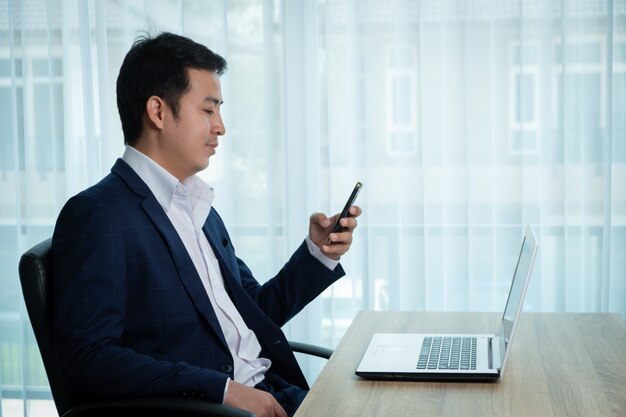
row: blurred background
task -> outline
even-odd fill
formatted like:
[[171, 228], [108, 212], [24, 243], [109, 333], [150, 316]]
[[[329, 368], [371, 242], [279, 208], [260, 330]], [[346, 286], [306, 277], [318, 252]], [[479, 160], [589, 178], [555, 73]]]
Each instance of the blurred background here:
[[[23, 302], [16, 270], [20, 254], [52, 234], [56, 218], [66, 199], [102, 178], [123, 152], [123, 139], [115, 102], [115, 82], [121, 61], [137, 36], [169, 31], [190, 37], [225, 57], [230, 68], [222, 78], [226, 134], [203, 177], [216, 188], [215, 206], [226, 222], [238, 254], [262, 282], [273, 276], [305, 237], [311, 212], [338, 213], [357, 180], [365, 182], [357, 203], [364, 209], [351, 251], [341, 261], [348, 274], [283, 329], [290, 339], [335, 347], [358, 310], [499, 311], [503, 309], [525, 225], [531, 224], [541, 245], [525, 304], [526, 311], [626, 312], [626, 0], [212, 0], [91, 1], [71, 0], [4, 0], [0, 2], [0, 412], [0, 416], [55, 416], [56, 412]], [[311, 383], [325, 362], [300, 358]]]

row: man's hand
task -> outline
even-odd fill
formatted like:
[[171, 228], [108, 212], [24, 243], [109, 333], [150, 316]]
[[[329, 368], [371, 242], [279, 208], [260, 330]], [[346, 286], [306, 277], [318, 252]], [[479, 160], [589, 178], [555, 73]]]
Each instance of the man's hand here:
[[224, 402], [225, 405], [245, 410], [251, 412], [259, 417], [287, 417], [287, 413], [271, 394], [264, 391], [249, 387], [231, 380], [229, 383]]
[[[323, 213], [315, 213], [310, 216], [309, 236], [312, 241], [319, 247], [323, 254], [332, 259], [337, 260], [348, 251], [351, 245], [353, 232], [357, 225], [356, 217], [360, 216], [362, 212], [361, 208], [357, 206], [351, 206], [348, 213], [348, 217], [341, 219], [340, 223], [342, 230], [336, 233], [330, 233], [335, 222], [339, 215], [337, 214], [329, 219]], [[330, 239], [331, 244], [327, 245], [327, 239]]]

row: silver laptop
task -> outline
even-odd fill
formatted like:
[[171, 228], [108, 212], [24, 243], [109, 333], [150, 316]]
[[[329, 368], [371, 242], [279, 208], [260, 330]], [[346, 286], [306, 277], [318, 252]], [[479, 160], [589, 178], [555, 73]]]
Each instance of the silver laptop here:
[[526, 226], [521, 248], [514, 272], [508, 298], [499, 328], [495, 334], [402, 334], [380, 333], [374, 334], [362, 359], [355, 373], [364, 378], [374, 379], [452, 381], [480, 381], [497, 380], [502, 378], [524, 299], [537, 251], [537, 242], [530, 226]]

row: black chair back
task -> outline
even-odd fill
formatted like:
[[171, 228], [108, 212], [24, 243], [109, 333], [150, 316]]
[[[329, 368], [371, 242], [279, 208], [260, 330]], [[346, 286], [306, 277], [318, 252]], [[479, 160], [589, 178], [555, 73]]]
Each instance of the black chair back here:
[[35, 246], [22, 255], [19, 264], [19, 273], [24, 300], [37, 343], [41, 354], [55, 404], [60, 416], [72, 407], [72, 399], [58, 368], [57, 359], [54, 348], [54, 339], [52, 323], [52, 310], [48, 292], [51, 275], [51, 237]]

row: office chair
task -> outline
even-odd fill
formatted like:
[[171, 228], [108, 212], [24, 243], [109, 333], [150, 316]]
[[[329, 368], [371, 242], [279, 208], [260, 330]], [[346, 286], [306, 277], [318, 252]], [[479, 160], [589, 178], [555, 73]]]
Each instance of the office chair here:
[[[61, 417], [87, 417], [147, 415], [159, 417], [172, 415], [189, 417], [196, 416], [237, 417], [255, 417], [252, 413], [224, 405], [182, 398], [158, 397], [94, 402], [80, 405], [71, 395], [59, 371], [54, 350], [51, 307], [48, 297], [48, 288], [51, 271], [50, 267], [51, 257], [51, 237], [34, 246], [22, 255], [19, 264], [19, 273], [24, 300], [46, 371], [55, 405]], [[328, 359], [332, 354], [333, 350], [303, 343], [290, 342], [293, 351]]]

